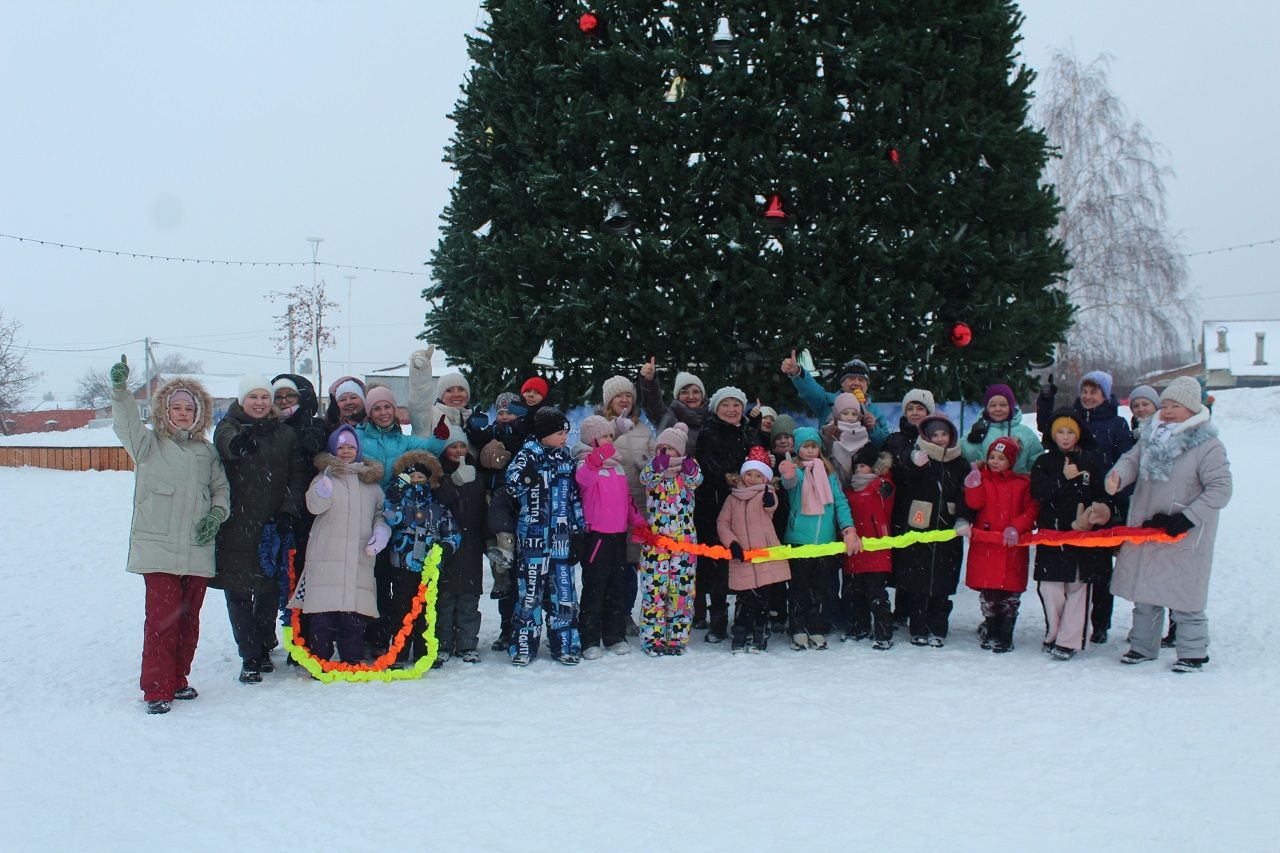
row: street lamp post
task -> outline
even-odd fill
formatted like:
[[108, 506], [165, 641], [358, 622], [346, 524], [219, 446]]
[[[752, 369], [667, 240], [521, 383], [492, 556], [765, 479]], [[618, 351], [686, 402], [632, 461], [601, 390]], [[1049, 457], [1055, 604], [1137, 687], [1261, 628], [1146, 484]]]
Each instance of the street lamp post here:
[[353, 275], [346, 275], [347, 287], [347, 367], [346, 374], [354, 377], [352, 356], [353, 318], [352, 284], [356, 277]]
[[[315, 296], [317, 284], [318, 262], [318, 253], [320, 243], [324, 242], [324, 238], [320, 237], [308, 237], [306, 240], [312, 244], [312, 253], [313, 257], [312, 266], [312, 298], [316, 297]], [[316, 385], [317, 389], [322, 388], [322, 379], [319, 368], [319, 355], [317, 349], [317, 368]]]

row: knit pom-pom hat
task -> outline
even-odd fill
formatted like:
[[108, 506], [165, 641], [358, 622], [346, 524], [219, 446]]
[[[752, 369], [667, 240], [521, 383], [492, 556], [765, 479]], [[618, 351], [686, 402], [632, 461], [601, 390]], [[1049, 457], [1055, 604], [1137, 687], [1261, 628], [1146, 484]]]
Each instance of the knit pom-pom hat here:
[[579, 434], [581, 442], [594, 448], [599, 439], [606, 436], [612, 438], [614, 434], [614, 425], [604, 417], [597, 415], [593, 415], [584, 419], [579, 427]]
[[655, 446], [662, 445], [670, 447], [677, 452], [677, 455], [684, 456], [686, 452], [688, 437], [688, 428], [683, 422], [678, 422], [672, 426], [662, 431], [657, 438]]

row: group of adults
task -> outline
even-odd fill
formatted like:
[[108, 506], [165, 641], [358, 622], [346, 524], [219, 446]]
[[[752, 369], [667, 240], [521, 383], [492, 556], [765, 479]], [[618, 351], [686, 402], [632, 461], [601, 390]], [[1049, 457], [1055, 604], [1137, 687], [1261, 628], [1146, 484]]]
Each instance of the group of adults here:
[[[410, 450], [440, 451], [442, 442], [432, 434], [441, 422], [464, 430], [474, 413], [469, 383], [459, 371], [434, 375], [430, 348], [411, 355], [408, 408], [413, 434], [401, 429], [393, 392], [348, 376], [331, 383], [323, 416], [314, 386], [301, 374], [247, 375], [209, 442], [214, 403], [195, 380], [177, 377], [157, 389], [147, 430], [125, 385], [129, 369], [123, 361], [112, 368], [115, 429], [138, 467], [127, 569], [146, 579], [146, 617], [141, 684], [149, 710], [162, 714], [172, 702], [197, 696], [187, 680], [199, 630], [199, 611], [207, 585], [222, 589], [242, 666], [241, 680], [253, 683], [272, 670], [281, 582], [263, 570], [263, 532], [268, 525], [297, 543], [303, 561], [309, 519], [302, 500], [328, 436], [343, 423], [360, 428], [363, 454], [384, 464], [384, 488], [396, 458]], [[1159, 649], [1163, 608], [1171, 608], [1180, 627], [1178, 656], [1207, 660], [1206, 600], [1217, 514], [1231, 492], [1225, 452], [1203, 403], [1179, 380], [1156, 400], [1161, 409], [1132, 450], [1114, 443], [1106, 461], [1112, 486], [1134, 489], [1128, 520], [1137, 526], [1160, 514], [1180, 516], [1190, 533], [1179, 545], [1123, 546], [1112, 589], [1136, 603], [1130, 649], [1153, 660]], [[710, 393], [697, 374], [676, 372], [669, 401], [658, 381], [658, 364], [652, 359], [638, 367], [636, 382], [618, 375], [603, 382], [597, 413], [621, 426], [616, 445], [638, 507], [645, 504], [635, 462], [652, 454], [655, 435], [677, 422], [685, 424], [705, 481], [696, 492], [695, 519], [700, 543], [718, 544], [717, 517], [732, 488], [725, 475], [737, 473], [754, 445], [775, 449], [767, 439], [775, 424], [790, 419], [729, 384]], [[794, 351], [780, 365], [814, 418], [826, 422], [838, 393], [855, 394], [865, 401], [861, 422], [874, 445], [896, 451], [917, 439], [919, 424], [938, 409], [928, 389], [909, 389], [894, 432], [871, 398], [871, 371], [863, 360], [852, 358], [834, 374], [838, 389], [829, 391], [797, 361]], [[704, 559], [697, 564], [695, 627], [706, 627], [709, 641], [723, 640], [727, 633], [727, 563]], [[971, 430], [965, 443], [978, 460], [1001, 434], [1026, 433], [1013, 391], [995, 384], [986, 396], [981, 435]], [[1086, 425], [1118, 407], [1108, 377], [1101, 400], [1077, 397], [1073, 403]], [[1094, 635], [1104, 640], [1111, 613], [1101, 605]], [[388, 624], [375, 626], [372, 646], [386, 648]], [[1038, 403], [1051, 411], [1056, 388], [1045, 387]], [[548, 381], [534, 376], [543, 397], [552, 393]]]

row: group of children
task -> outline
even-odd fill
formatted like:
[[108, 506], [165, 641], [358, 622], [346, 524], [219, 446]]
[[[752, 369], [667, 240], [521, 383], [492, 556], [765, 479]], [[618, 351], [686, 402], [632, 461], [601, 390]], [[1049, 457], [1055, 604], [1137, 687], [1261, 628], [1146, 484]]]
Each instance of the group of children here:
[[[439, 458], [420, 448], [398, 457], [386, 492], [371, 487], [383, 474], [362, 462], [359, 433], [345, 426], [332, 434], [306, 499], [316, 519], [305, 574], [291, 604], [317, 614], [308, 621], [311, 651], [352, 661], [370, 654], [360, 643], [366, 620], [378, 616], [396, 626], [409, 608], [426, 552], [437, 543], [444, 553], [437, 600], [438, 660], [478, 661], [482, 553], [488, 554], [503, 625], [495, 645], [520, 667], [537, 658], [545, 618], [551, 656], [565, 665], [631, 651], [627, 631], [634, 593], [628, 587], [636, 529], [649, 531], [636, 568], [640, 591], [640, 647], [649, 656], [682, 655], [690, 640], [698, 557], [682, 549], [664, 549], [654, 536], [696, 545], [695, 507], [705, 474], [691, 450], [687, 423], [672, 422], [640, 460], [618, 449], [631, 420], [590, 415], [571, 448], [569, 420], [545, 402], [547, 383], [535, 377], [515, 393], [499, 395], [494, 423], [472, 420], [465, 431], [441, 419], [436, 437], [444, 446]], [[1094, 411], [1110, 397], [1110, 378], [1100, 373], [1086, 376], [1074, 407], [1040, 414], [1044, 441], [1022, 423], [1012, 390], [1000, 383], [987, 389], [982, 417], [964, 440], [927, 391], [914, 389], [905, 396], [899, 432], [876, 443], [866, 397], [859, 389], [834, 395], [828, 420], [820, 428], [802, 427], [768, 409], [751, 412], [752, 448], [736, 472], [725, 476], [728, 492], [716, 518], [715, 535], [729, 552], [728, 587], [737, 600], [730, 635], [732, 652], [765, 652], [772, 634], [786, 630], [792, 650], [824, 649], [837, 622], [847, 626], [841, 638], [891, 650], [897, 625], [905, 621], [912, 646], [942, 647], [968, 543], [966, 584], [980, 593], [982, 648], [1011, 652], [1019, 605], [1031, 568], [1029, 549], [1017, 543], [1032, 530], [1087, 530], [1119, 522], [1123, 496], [1107, 496], [1102, 481], [1124, 442], [1113, 435], [1115, 412]], [[1089, 633], [1087, 620], [1109, 578], [1111, 554], [1107, 549], [1039, 546], [1032, 573], [1046, 614], [1045, 651], [1067, 661], [1090, 641], [1105, 642], [1106, 627]], [[781, 544], [799, 546], [842, 542], [845, 556], [750, 562], [745, 552]], [[955, 529], [957, 538], [871, 552], [862, 550], [862, 538]], [[372, 556], [391, 546], [390, 595], [378, 595]], [[401, 666], [425, 653], [418, 624], [401, 652]], [[342, 573], [327, 560], [335, 542], [346, 543]], [[628, 465], [637, 467], [643, 507], [629, 486]], [[1104, 453], [1095, 437], [1100, 428], [1116, 449]], [[373, 601], [391, 601], [391, 613], [377, 613]], [[575, 585], [575, 566], [581, 566], [581, 595]]]

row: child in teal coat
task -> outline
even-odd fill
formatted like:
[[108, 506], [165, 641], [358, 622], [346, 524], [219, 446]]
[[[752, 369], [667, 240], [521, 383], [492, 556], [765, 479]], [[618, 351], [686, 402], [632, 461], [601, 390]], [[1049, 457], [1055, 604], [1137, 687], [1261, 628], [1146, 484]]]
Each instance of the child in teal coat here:
[[[799, 464], [786, 457], [779, 467], [783, 485], [789, 494], [790, 509], [783, 542], [792, 545], [821, 544], [844, 540], [847, 553], [855, 553], [861, 547], [843, 489], [821, 449], [821, 439], [816, 429], [805, 427], [796, 430], [794, 435]], [[792, 645], [793, 650], [828, 648], [825, 634], [830, 630], [830, 616], [825, 611], [828, 589], [833, 586], [839, 565], [834, 557], [791, 558], [790, 600]]]

